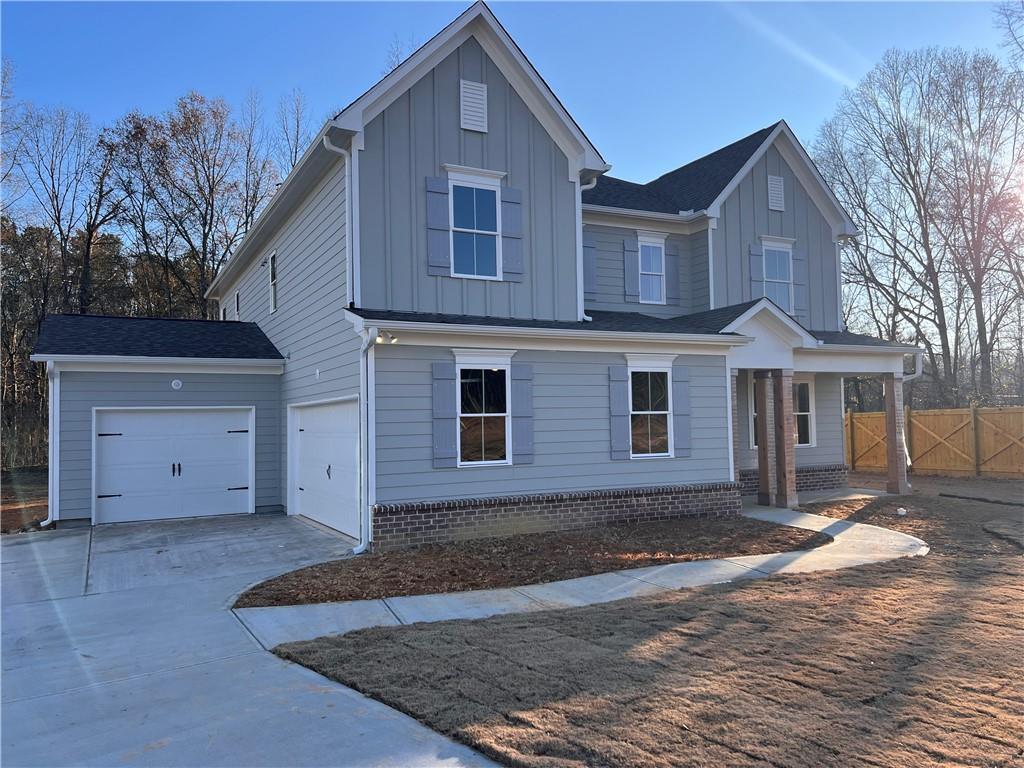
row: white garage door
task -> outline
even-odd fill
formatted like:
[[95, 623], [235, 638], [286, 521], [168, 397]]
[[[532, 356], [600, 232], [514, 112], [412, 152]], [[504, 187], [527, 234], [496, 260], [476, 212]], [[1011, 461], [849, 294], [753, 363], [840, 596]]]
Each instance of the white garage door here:
[[246, 513], [252, 511], [250, 481], [251, 409], [174, 409], [153, 409], [97, 410], [96, 414], [94, 495], [95, 499], [94, 523], [104, 523]]
[[294, 444], [296, 454], [292, 465], [294, 476], [291, 482], [297, 483], [294, 496], [298, 513], [331, 527], [355, 538], [359, 538], [360, 530], [359, 497], [359, 430], [358, 405], [356, 401], [300, 407], [296, 409], [297, 435]]

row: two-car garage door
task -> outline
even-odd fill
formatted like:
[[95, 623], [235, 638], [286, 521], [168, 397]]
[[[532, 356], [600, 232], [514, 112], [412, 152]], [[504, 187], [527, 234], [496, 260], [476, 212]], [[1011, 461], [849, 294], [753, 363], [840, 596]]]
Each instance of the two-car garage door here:
[[157, 409], [135, 408], [131, 409], [99, 409], [95, 410], [94, 463], [94, 523], [104, 523], [246, 513], [253, 511], [252, 475], [253, 443], [252, 408], [175, 408]]

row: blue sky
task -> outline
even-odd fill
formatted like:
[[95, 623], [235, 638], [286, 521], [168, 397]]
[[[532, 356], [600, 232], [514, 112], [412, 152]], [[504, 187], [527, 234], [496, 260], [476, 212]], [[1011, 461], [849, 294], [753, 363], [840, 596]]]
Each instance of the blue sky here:
[[[856, 82], [887, 49], [953, 45], [998, 50], [1000, 39], [990, 5], [982, 3], [492, 3], [493, 10], [621, 177], [643, 182], [783, 117], [808, 144], [832, 111], [845, 86]], [[42, 104], [61, 104], [87, 112], [97, 123], [110, 122], [132, 108], [160, 113], [191, 88], [238, 104], [251, 88], [260, 91], [270, 112], [281, 94], [298, 85], [305, 91], [317, 119], [354, 98], [380, 77], [393, 38], [423, 43], [465, 8], [468, 3], [1, 3], [2, 53], [15, 64], [15, 96]]]

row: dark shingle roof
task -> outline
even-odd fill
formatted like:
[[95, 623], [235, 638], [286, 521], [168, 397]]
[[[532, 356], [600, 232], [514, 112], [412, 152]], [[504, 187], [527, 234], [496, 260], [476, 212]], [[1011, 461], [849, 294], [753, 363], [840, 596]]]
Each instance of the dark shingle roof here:
[[594, 189], [583, 192], [583, 203], [597, 205], [667, 213], [704, 210], [713, 202], [779, 123], [775, 123], [645, 184], [638, 184], [607, 176], [600, 177]]
[[51, 315], [44, 319], [34, 351], [35, 355], [68, 355], [203, 358], [275, 360], [284, 358], [256, 324], [240, 322], [121, 317], [89, 315]]
[[350, 310], [366, 320], [384, 322], [408, 322], [563, 330], [647, 333], [696, 334], [717, 334], [728, 324], [756, 302], [749, 302], [715, 310], [672, 318], [658, 318], [634, 312], [589, 311], [592, 321], [556, 321], [433, 313], [425, 313], [355, 308]]
[[914, 345], [882, 339], [868, 335], [844, 331], [817, 331], [813, 330], [809, 332], [824, 344], [890, 347], [905, 347], [910, 348]]

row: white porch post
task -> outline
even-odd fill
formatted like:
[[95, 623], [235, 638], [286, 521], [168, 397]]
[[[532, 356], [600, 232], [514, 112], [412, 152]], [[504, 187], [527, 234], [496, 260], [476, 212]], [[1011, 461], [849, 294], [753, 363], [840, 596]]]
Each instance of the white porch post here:
[[909, 493], [910, 488], [907, 476], [906, 456], [904, 430], [905, 429], [902, 384], [902, 377], [898, 378], [893, 373], [885, 373], [883, 377], [885, 403], [887, 458], [888, 471], [886, 491], [897, 495]]
[[767, 388], [770, 372], [766, 370], [758, 370], [754, 372], [754, 394], [757, 417], [755, 426], [756, 430], [758, 474], [758, 505], [770, 506], [772, 502], [771, 484], [771, 462], [769, 453], [769, 405]]

